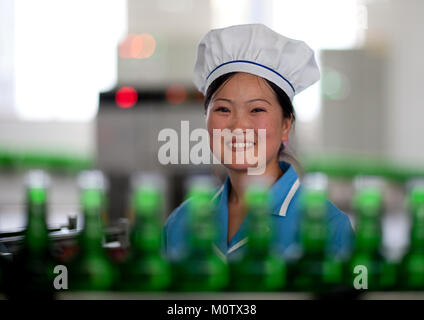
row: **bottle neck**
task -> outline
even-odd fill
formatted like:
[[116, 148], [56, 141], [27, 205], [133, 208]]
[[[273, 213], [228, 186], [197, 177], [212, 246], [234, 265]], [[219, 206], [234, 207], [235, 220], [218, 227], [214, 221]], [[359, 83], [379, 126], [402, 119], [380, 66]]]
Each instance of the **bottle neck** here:
[[130, 235], [131, 249], [134, 253], [141, 254], [151, 254], [160, 252], [161, 242], [161, 227], [159, 221], [153, 217], [148, 217], [137, 214], [133, 229]]
[[303, 206], [301, 228], [301, 241], [304, 252], [308, 255], [321, 255], [325, 254], [327, 237], [327, 228], [328, 202], [326, 194], [323, 190], [307, 190], [303, 197]]
[[46, 219], [46, 212], [47, 210], [45, 190], [41, 189], [37, 189], [33, 190], [29, 190], [29, 196], [27, 206], [27, 227], [25, 233], [25, 242], [26, 246], [31, 252], [36, 253], [40, 253], [48, 248], [48, 233]]
[[366, 189], [359, 191], [356, 197], [356, 214], [358, 218], [357, 234], [356, 239], [356, 251], [374, 254], [376, 254], [380, 251], [382, 239], [381, 220], [383, 207], [382, 206], [382, 200], [381, 191], [377, 189]]
[[95, 251], [102, 250], [102, 245], [103, 231], [101, 217], [101, 207], [86, 207], [84, 210], [84, 228], [81, 235], [81, 249], [86, 250]]

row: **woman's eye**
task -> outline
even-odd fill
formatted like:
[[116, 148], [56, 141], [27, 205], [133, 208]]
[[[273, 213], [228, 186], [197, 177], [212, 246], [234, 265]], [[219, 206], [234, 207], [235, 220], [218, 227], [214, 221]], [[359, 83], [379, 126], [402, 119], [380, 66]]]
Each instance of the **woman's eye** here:
[[214, 111], [221, 112], [229, 112], [230, 110], [226, 107], [218, 107], [214, 109], [216, 110]]
[[258, 107], [251, 110], [253, 111], [250, 112], [256, 112], [254, 113], [259, 112], [264, 112], [265, 110], [265, 109]]

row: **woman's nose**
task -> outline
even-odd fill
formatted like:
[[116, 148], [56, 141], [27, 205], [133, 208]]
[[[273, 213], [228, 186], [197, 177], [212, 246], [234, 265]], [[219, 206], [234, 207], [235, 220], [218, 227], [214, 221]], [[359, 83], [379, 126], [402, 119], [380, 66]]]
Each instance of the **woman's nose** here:
[[235, 113], [234, 113], [231, 120], [231, 124], [229, 128], [231, 130], [240, 129], [244, 130], [247, 129], [252, 128], [252, 125], [249, 120], [247, 116], [247, 115], [242, 112], [237, 112]]

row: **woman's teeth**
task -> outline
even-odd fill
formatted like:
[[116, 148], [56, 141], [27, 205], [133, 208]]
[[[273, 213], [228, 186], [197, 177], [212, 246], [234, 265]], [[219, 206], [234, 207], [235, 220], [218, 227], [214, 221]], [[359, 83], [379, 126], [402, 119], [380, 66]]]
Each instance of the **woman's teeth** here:
[[250, 142], [246, 142], [248, 143], [228, 143], [229, 146], [233, 148], [249, 148], [254, 146], [254, 143]]

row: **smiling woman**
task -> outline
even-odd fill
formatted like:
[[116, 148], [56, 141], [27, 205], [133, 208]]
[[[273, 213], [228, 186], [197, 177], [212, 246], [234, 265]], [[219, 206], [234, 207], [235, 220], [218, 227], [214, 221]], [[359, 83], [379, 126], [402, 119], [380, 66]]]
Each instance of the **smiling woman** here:
[[[277, 109], [277, 113], [279, 113], [280, 108], [283, 114], [277, 114], [274, 119], [279, 120], [281, 119], [288, 131], [294, 126], [295, 118], [294, 108], [289, 98], [285, 92], [271, 81], [246, 73], [241, 73], [231, 72], [221, 76], [212, 82], [206, 93], [204, 103], [205, 111], [208, 112], [212, 97], [214, 97], [213, 102], [224, 101], [222, 102], [233, 103], [233, 101], [225, 98], [219, 98], [224, 95], [221, 89], [219, 95], [217, 92], [220, 87], [236, 75], [243, 80], [250, 77], [250, 83], [254, 88], [245, 88], [246, 91], [255, 93], [257, 91], [260, 98], [256, 98], [246, 101], [251, 107], [255, 107], [250, 111], [254, 113], [261, 112], [268, 112], [272, 111], [271, 116]], [[288, 135], [286, 132], [282, 138], [278, 154], [280, 159], [284, 154], [283, 152], [288, 141]], [[252, 77], [255, 77], [256, 82], [252, 81]], [[227, 85], [227, 90], [231, 90]], [[277, 103], [278, 107], [274, 108]]]
[[[232, 130], [241, 129], [245, 135], [246, 130], [253, 129], [256, 133], [260, 129], [266, 129], [265, 142], [258, 141], [261, 135], [256, 134], [250, 143], [246, 135], [245, 143], [230, 142], [225, 144], [220, 148], [221, 154], [214, 155], [225, 164], [232, 182], [232, 191], [229, 196], [229, 215], [233, 218], [228, 220], [228, 243], [236, 233], [243, 221], [245, 216], [242, 203], [243, 185], [243, 179], [246, 174], [246, 169], [257, 164], [251, 164], [247, 159], [242, 163], [236, 162], [238, 153], [243, 153], [246, 159], [248, 149], [254, 148], [254, 156], [258, 158], [258, 162], [265, 164], [264, 175], [271, 177], [274, 182], [284, 174], [279, 165], [279, 153], [284, 147], [283, 143], [288, 141], [288, 137], [294, 116], [291, 103], [281, 105], [278, 93], [272, 87], [272, 82], [249, 73], [230, 73], [220, 77], [210, 86], [206, 95], [207, 128], [211, 138], [213, 151], [217, 149], [213, 144], [213, 129], [228, 129]], [[224, 148], [230, 148], [232, 152], [231, 161], [224, 162]], [[259, 145], [265, 143], [265, 152], [260, 152]], [[283, 96], [288, 97], [285, 93], [278, 92]]]
[[[223, 82], [217, 91], [213, 94], [207, 107], [207, 117], [206, 115], [207, 126], [212, 142], [211, 148], [214, 150], [218, 149], [214, 147], [213, 130], [218, 129], [222, 130], [227, 129], [232, 131], [239, 129], [245, 136], [246, 140], [242, 143], [235, 141], [230, 141], [226, 143], [221, 142], [221, 154], [214, 155], [224, 163], [224, 152], [225, 148], [230, 148], [232, 152], [232, 162], [225, 167], [232, 170], [246, 170], [247, 167], [255, 165], [246, 160], [239, 164], [236, 160], [238, 152], [244, 152], [246, 158], [248, 146], [254, 149], [254, 156], [259, 157], [258, 162], [262, 163], [266, 165], [265, 175], [276, 175], [271, 171], [279, 171], [278, 162], [278, 152], [282, 142], [287, 141], [292, 119], [291, 117], [284, 117], [282, 108], [279, 104], [276, 94], [268, 83], [264, 79], [252, 74], [246, 73], [233, 73]], [[259, 145], [264, 142], [259, 141], [260, 135], [255, 134], [252, 140], [247, 142], [246, 130], [253, 129], [256, 134], [260, 129], [266, 129], [266, 135], [264, 136], [266, 143], [265, 154], [260, 154]]]
[[[249, 168], [263, 162], [263, 170], [261, 174], [271, 195], [269, 206], [272, 219], [272, 228], [276, 230], [275, 249], [283, 256], [287, 249], [299, 242], [299, 196], [301, 188], [298, 175], [290, 164], [279, 159], [280, 153], [287, 141], [295, 117], [292, 102], [294, 96], [317, 81], [320, 76], [313, 52], [304, 42], [287, 38], [260, 24], [233, 26], [209, 31], [199, 43], [197, 59], [194, 72], [194, 83], [205, 96], [206, 124], [210, 139], [210, 149], [226, 168], [228, 175], [223, 185], [213, 198], [217, 206], [216, 218], [219, 223], [220, 235], [215, 242], [216, 248], [222, 253], [232, 257], [238, 253], [248, 241], [246, 230], [247, 212], [244, 201], [244, 195], [249, 182]], [[333, 253], [341, 254], [350, 249], [353, 233], [348, 217], [328, 201], [327, 203], [330, 249]], [[184, 222], [187, 217], [187, 208], [190, 198], [174, 211], [167, 220], [163, 234], [163, 248], [172, 259], [179, 256], [184, 247], [185, 235]], [[223, 136], [216, 139], [215, 130], [222, 132], [226, 130], [234, 133], [229, 139]], [[252, 152], [257, 158], [257, 163], [249, 161], [247, 153]], [[229, 159], [225, 156], [226, 150], [230, 155]], [[237, 158], [244, 160], [239, 162]]]

